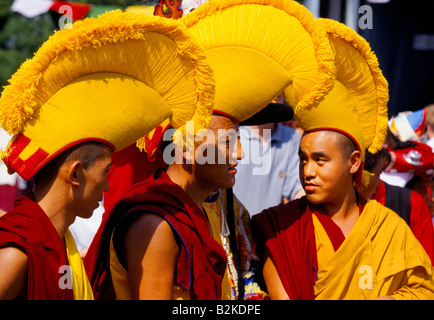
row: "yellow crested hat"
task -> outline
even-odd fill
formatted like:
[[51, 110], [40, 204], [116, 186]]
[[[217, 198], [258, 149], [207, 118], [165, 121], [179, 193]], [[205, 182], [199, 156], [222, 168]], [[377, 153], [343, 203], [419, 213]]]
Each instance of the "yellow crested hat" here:
[[[388, 84], [379, 67], [378, 61], [367, 42], [363, 38], [350, 28], [338, 22], [327, 19], [318, 19], [318, 23], [326, 30], [335, 58], [335, 63], [337, 70], [337, 76], [332, 90], [318, 106], [311, 109], [301, 108], [294, 110], [295, 117], [301, 128], [306, 132], [322, 130], [330, 130], [340, 132], [347, 136], [354, 142], [364, 159], [365, 149], [368, 149], [371, 153], [375, 153], [381, 149], [387, 133], [387, 122]], [[359, 171], [356, 183], [368, 183], [366, 174], [362, 175], [363, 165]], [[290, 92], [284, 93], [291, 97]]]
[[194, 120], [196, 130], [207, 127], [211, 118], [214, 93], [214, 79], [201, 48], [182, 24], [168, 19], [132, 13], [125, 13], [118, 10], [74, 23], [72, 28], [58, 31], [45, 42], [31, 60], [26, 61], [12, 77], [0, 97], [0, 125], [13, 136], [6, 150], [1, 155], [4, 162], [24, 179], [29, 179], [50, 160], [64, 150], [78, 143], [91, 140], [104, 142], [115, 151], [122, 149], [140, 139], [164, 121], [169, 121], [172, 127], [182, 129], [188, 120]]
[[303, 107], [316, 106], [331, 89], [335, 75], [333, 56], [325, 31], [318, 27], [311, 13], [303, 6], [292, 0], [210, 0], [180, 19], [204, 48], [208, 62], [213, 69], [216, 83], [214, 106], [214, 113], [223, 114], [238, 122], [244, 121], [264, 108], [286, 88], [291, 85], [298, 99], [298, 106]]

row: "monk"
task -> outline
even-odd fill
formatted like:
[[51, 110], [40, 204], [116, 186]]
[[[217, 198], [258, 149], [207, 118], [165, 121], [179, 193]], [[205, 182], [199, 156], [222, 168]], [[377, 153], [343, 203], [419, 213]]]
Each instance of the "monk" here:
[[[85, 264], [97, 298], [138, 299], [220, 299], [222, 292], [222, 281], [226, 268], [226, 255], [224, 249], [212, 236], [209, 223], [202, 208], [202, 203], [210, 193], [219, 188], [228, 188], [234, 186], [237, 161], [244, 156], [238, 137], [226, 133], [231, 130], [234, 134], [238, 129], [238, 124], [227, 117], [213, 114], [210, 124], [211, 135], [206, 137], [201, 144], [195, 143], [194, 156], [185, 150], [175, 150], [175, 154], [182, 157], [171, 164], [166, 171], [159, 170], [147, 180], [133, 186], [118, 203], [111, 208], [87, 253]], [[200, 164], [199, 157], [208, 152], [214, 152], [213, 163]]]
[[[204, 157], [191, 156], [186, 148], [176, 145], [175, 155], [180, 155], [182, 161], [170, 164], [167, 170], [159, 170], [146, 181], [135, 185], [105, 213], [105, 217], [84, 260], [96, 299], [202, 299], [243, 298], [242, 290], [231, 294], [227, 279], [223, 279], [226, 268], [230, 269], [236, 264], [227, 260], [226, 247], [231, 225], [224, 229], [223, 219], [214, 216], [208, 221], [201, 204], [213, 190], [231, 188], [235, 182], [236, 162], [244, 156], [236, 134], [239, 124], [261, 111], [287, 87], [293, 85], [302, 106], [316, 105], [331, 88], [334, 75], [333, 57], [325, 33], [318, 29], [310, 12], [294, 1], [275, 1], [263, 0], [250, 2], [234, 1], [209, 1], [188, 14], [180, 20], [203, 47], [215, 77], [215, 96], [212, 104], [213, 114], [209, 127], [213, 137], [206, 136], [195, 144], [193, 150]], [[146, 143], [155, 139], [153, 135], [145, 140], [145, 150], [152, 156], [152, 150], [147, 150]], [[214, 239], [223, 238], [222, 245]], [[236, 236], [236, 230], [232, 230], [231, 237]], [[243, 287], [238, 284], [235, 290]], [[281, 25], [290, 26], [282, 29]], [[216, 210], [207, 212], [213, 214]]]
[[[34, 176], [35, 185], [34, 190], [17, 200], [16, 208], [0, 218], [0, 263], [2, 270], [0, 277], [0, 299], [74, 299], [73, 287], [70, 276], [64, 267], [69, 265], [67, 250], [63, 238], [67, 244], [72, 241], [72, 235], [67, 229], [74, 221], [76, 217], [89, 218], [97, 207], [104, 191], [108, 190], [107, 172], [110, 168], [112, 151], [108, 146], [99, 142], [85, 142], [69, 149], [48, 164]], [[83, 267], [80, 271], [83, 282], [87, 280], [87, 287], [82, 285], [87, 297], [92, 297], [92, 292]]]
[[[388, 85], [379, 68], [378, 61], [365, 40], [347, 26], [329, 19], [317, 20], [326, 31], [335, 56], [337, 75], [333, 89], [316, 108], [295, 108], [295, 118], [304, 132], [299, 149], [300, 166], [299, 174], [306, 196], [287, 204], [265, 210], [253, 219], [259, 230], [258, 245], [262, 243], [265, 261], [263, 271], [264, 277], [271, 299], [434, 299], [434, 284], [431, 260], [404, 220], [394, 212], [373, 200], [365, 200], [357, 191], [357, 187], [369, 185], [371, 174], [364, 169], [365, 150], [375, 153], [382, 148], [387, 132], [387, 115]], [[296, 102], [289, 90], [286, 95], [292, 103]]]
[[395, 299], [434, 299], [434, 285], [430, 260], [426, 253], [403, 220], [393, 212], [374, 201], [366, 201], [358, 195], [353, 185], [353, 176], [361, 164], [360, 151], [351, 151], [352, 142], [342, 134], [330, 131], [319, 131], [307, 134], [302, 138], [300, 148], [300, 178], [307, 196], [288, 204], [266, 210], [253, 219], [261, 229], [266, 241], [264, 275], [271, 299], [372, 299], [376, 298]]

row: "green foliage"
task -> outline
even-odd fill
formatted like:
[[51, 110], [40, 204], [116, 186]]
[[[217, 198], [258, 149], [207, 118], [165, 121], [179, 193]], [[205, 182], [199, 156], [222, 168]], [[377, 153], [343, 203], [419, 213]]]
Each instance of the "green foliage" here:
[[0, 35], [0, 84], [2, 88], [10, 77], [26, 59], [31, 58], [43, 42], [47, 40], [49, 36], [54, 32], [55, 26], [49, 14], [45, 14], [32, 19], [28, 19], [16, 13], [10, 13], [4, 23]]
[[13, 2], [13, 0], [2, 0], [0, 3], [0, 17], [5, 16], [10, 12], [10, 8]]
[[[25, 60], [31, 58], [38, 49], [58, 27], [57, 24], [50, 13], [46, 13], [32, 19], [27, 18], [10, 10], [13, 0], [0, 0], [0, 93], [3, 89], [3, 87], [11, 76]], [[158, 0], [70, 0], [73, 2], [88, 3], [94, 5], [113, 5], [122, 8], [127, 6], [143, 4], [150, 5], [158, 3]]]

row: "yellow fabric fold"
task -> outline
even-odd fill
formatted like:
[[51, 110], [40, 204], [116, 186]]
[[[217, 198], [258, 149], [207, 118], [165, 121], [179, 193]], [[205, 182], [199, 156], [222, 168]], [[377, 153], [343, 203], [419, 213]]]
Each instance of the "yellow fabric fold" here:
[[78, 251], [74, 240], [71, 232], [67, 229], [64, 237], [66, 246], [67, 256], [72, 273], [72, 279], [73, 291], [75, 300], [94, 300], [92, 289], [86, 273], [82, 259]]
[[434, 299], [434, 282], [430, 258], [404, 221], [395, 213], [374, 200], [368, 202], [358, 220], [347, 237], [336, 252], [325, 230], [317, 218], [313, 216], [318, 263], [318, 278], [314, 287], [316, 299], [334, 300], [347, 299], [373, 299], [384, 296], [390, 296], [400, 299]]

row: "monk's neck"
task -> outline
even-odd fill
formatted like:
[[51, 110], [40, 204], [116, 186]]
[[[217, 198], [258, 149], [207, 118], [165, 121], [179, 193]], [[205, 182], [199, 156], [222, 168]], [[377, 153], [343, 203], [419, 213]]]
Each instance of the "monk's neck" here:
[[193, 176], [188, 174], [176, 167], [176, 165], [172, 165], [168, 167], [167, 173], [170, 179], [184, 190], [190, 197], [196, 205], [200, 208], [202, 208], [202, 204], [206, 197], [214, 190], [205, 188], [196, 181]]
[[342, 201], [339, 205], [329, 204], [323, 204], [323, 207], [327, 213], [336, 224], [342, 231], [345, 237], [349, 234], [352, 228], [355, 224], [359, 216], [359, 205], [357, 199], [354, 193], [354, 197], [350, 196]]
[[42, 196], [35, 190], [34, 194], [37, 202], [42, 209], [48, 217], [62, 240], [68, 227], [74, 222], [76, 216], [72, 213], [68, 213], [68, 206], [65, 202], [63, 197], [58, 193], [54, 194], [50, 192]]

